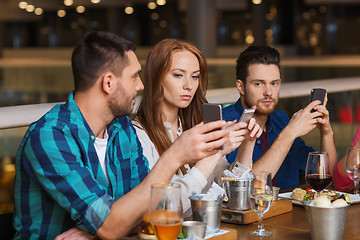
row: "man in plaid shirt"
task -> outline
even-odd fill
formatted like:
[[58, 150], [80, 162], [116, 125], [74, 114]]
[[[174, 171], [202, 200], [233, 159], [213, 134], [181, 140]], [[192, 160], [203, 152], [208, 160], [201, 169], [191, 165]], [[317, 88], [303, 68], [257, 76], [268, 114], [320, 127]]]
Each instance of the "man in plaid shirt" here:
[[139, 75], [141, 67], [135, 54], [135, 45], [116, 35], [105, 32], [92, 32], [87, 34], [83, 40], [73, 51], [72, 61], [75, 89], [69, 96], [65, 104], [57, 105], [36, 122], [31, 124], [20, 146], [16, 159], [14, 226], [17, 232], [14, 239], [50, 239], [81, 238], [79, 237], [91, 238], [95, 235], [103, 239], [117, 238], [128, 234], [137, 224], [149, 205], [150, 187], [153, 183], [169, 181], [179, 167], [187, 163], [192, 163], [216, 153], [216, 149], [225, 143], [226, 129], [207, 133], [226, 124], [223, 120], [207, 124], [200, 124], [182, 134], [176, 142], [163, 154], [154, 168], [149, 172], [147, 160], [143, 155], [141, 145], [127, 115], [132, 112], [137, 92], [144, 88]]

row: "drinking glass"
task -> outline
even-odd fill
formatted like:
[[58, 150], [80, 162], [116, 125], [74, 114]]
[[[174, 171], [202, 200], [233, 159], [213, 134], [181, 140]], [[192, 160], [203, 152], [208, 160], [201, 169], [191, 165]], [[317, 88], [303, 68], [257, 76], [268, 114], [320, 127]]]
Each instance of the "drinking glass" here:
[[358, 185], [359, 185], [360, 177], [360, 148], [356, 147], [349, 147], [347, 150], [346, 166], [346, 170], [350, 179], [354, 181], [354, 185], [355, 191], [354, 189], [354, 194], [359, 194]]
[[320, 192], [324, 189], [331, 183], [332, 179], [332, 177], [330, 169], [329, 158], [328, 153], [324, 152], [310, 152], [308, 155], [306, 168], [305, 175], [305, 179], [308, 184], [317, 192], [317, 197], [321, 196], [320, 195]]
[[176, 240], [181, 229], [183, 220], [183, 211], [181, 201], [181, 193], [179, 184], [171, 183], [159, 183], [151, 186], [151, 198], [149, 211], [150, 217], [150, 222], [152, 225], [156, 236], [158, 240]]
[[268, 211], [272, 203], [273, 198], [272, 191], [271, 172], [257, 172], [259, 173], [254, 173], [255, 177], [254, 184], [250, 186], [250, 190], [249, 195], [251, 208], [257, 213], [259, 218], [258, 229], [255, 231], [250, 233], [250, 235], [255, 236], [269, 236], [273, 233], [264, 230], [263, 219], [264, 214]]

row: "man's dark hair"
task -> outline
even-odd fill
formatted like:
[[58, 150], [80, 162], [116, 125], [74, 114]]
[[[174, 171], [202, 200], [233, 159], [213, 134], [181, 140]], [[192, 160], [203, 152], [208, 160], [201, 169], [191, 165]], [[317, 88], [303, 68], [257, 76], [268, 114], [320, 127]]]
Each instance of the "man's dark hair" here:
[[269, 65], [273, 64], [276, 65], [280, 70], [280, 55], [278, 51], [274, 48], [264, 45], [266, 46], [251, 46], [249, 47], [240, 54], [237, 60], [236, 69], [236, 78], [241, 80], [245, 86], [246, 82], [246, 78], [248, 77], [248, 69], [250, 65], [255, 64], [260, 64]]
[[100, 74], [106, 71], [111, 71], [116, 75], [121, 76], [123, 70], [128, 64], [128, 57], [125, 55], [127, 51], [135, 51], [135, 45], [121, 37], [113, 33], [108, 32], [94, 31], [86, 34], [82, 41], [76, 46], [72, 54], [72, 67], [75, 91], [85, 91], [93, 86]]

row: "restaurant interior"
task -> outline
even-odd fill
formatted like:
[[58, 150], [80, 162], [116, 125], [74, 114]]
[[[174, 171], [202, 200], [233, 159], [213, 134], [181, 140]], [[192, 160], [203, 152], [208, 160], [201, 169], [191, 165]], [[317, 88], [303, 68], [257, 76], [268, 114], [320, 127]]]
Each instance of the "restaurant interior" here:
[[[143, 68], [151, 47], [164, 38], [179, 38], [193, 42], [207, 58], [209, 69], [208, 101], [227, 105], [235, 102], [239, 96], [235, 88], [235, 69], [236, 59], [241, 51], [251, 45], [261, 45], [266, 44], [277, 48], [281, 54], [281, 62], [282, 88], [278, 107], [290, 116], [308, 104], [311, 87], [322, 87], [328, 90], [328, 106], [339, 158], [343, 156], [351, 142], [360, 122], [360, 0], [151, 0], [0, 0], [0, 213], [12, 212], [13, 204], [13, 181], [15, 173], [14, 161], [19, 144], [29, 124], [48, 110], [53, 104], [65, 101], [69, 92], [73, 89], [73, 84], [70, 60], [72, 49], [86, 32], [96, 30], [114, 32], [135, 43], [137, 47], [136, 53]], [[320, 146], [319, 130], [314, 130], [302, 138], [307, 144], [318, 150]]]

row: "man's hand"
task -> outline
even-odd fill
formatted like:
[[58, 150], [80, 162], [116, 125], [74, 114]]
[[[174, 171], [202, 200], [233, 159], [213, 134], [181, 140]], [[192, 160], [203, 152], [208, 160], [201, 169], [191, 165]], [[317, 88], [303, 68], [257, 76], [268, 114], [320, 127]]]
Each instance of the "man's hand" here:
[[317, 119], [317, 117], [322, 117], [323, 113], [316, 111], [312, 113], [310, 111], [314, 108], [319, 108], [321, 103], [319, 100], [312, 102], [305, 107], [305, 108], [300, 110], [294, 114], [289, 123], [285, 128], [287, 133], [291, 138], [293, 140], [298, 137], [306, 135], [308, 133], [315, 128], [317, 124], [322, 119]]
[[94, 236], [93, 236], [82, 230], [76, 227], [73, 228], [68, 230], [64, 232], [56, 237], [55, 240], [73, 240], [71, 239], [78, 240], [85, 240], [94, 239]]
[[255, 119], [253, 118], [251, 118], [248, 125], [249, 135], [248, 134], [249, 140], [253, 141], [260, 137], [262, 135], [263, 131], [259, 124], [257, 124]]
[[[226, 121], [216, 121], [205, 124], [201, 123], [186, 131], [173, 143], [169, 149], [174, 154], [182, 161], [182, 165], [189, 163], [193, 163], [199, 160], [204, 158], [215, 154], [220, 150], [216, 150], [225, 144], [227, 140], [228, 131], [226, 128], [222, 129], [226, 124]], [[221, 130], [214, 130], [219, 129]]]

